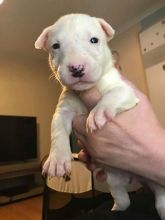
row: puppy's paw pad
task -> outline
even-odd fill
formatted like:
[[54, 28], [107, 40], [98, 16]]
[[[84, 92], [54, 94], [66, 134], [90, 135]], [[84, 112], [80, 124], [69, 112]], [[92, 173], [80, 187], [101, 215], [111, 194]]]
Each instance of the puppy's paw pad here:
[[94, 116], [95, 115], [91, 112], [88, 117], [87, 119], [86, 126], [87, 132], [89, 132], [90, 130], [91, 133], [95, 130], [97, 129], [97, 125], [95, 123]]
[[107, 122], [111, 121], [111, 115], [108, 111], [103, 108], [94, 108], [90, 113], [87, 119], [87, 132], [89, 129], [92, 133], [94, 130], [101, 129]]
[[56, 176], [61, 177], [65, 175], [67, 175], [71, 173], [71, 157], [69, 158], [66, 157], [58, 159], [57, 158], [54, 154], [53, 156], [49, 156], [45, 163], [43, 167], [43, 171], [42, 171], [43, 173], [48, 175], [48, 176], [52, 177]]
[[109, 120], [110, 122], [110, 119], [107, 115], [105, 110], [103, 109], [97, 109], [99, 110], [95, 112], [95, 116], [94, 119], [95, 117], [95, 122], [98, 129], [101, 129]]
[[71, 161], [66, 161], [68, 160], [64, 161], [60, 163], [57, 164], [56, 172], [56, 176], [61, 177], [65, 176], [69, 176], [71, 172]]

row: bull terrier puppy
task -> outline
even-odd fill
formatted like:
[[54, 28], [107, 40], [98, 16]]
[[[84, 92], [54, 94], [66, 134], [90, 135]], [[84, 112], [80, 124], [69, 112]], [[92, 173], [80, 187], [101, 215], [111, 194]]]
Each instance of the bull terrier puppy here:
[[[113, 36], [115, 32], [113, 28], [103, 19], [89, 16], [84, 14], [70, 14], [62, 17], [54, 24], [44, 29], [35, 43], [36, 49], [43, 49], [49, 52], [49, 60], [50, 66], [57, 79], [61, 84], [63, 88], [55, 113], [52, 120], [51, 131], [51, 148], [49, 156], [42, 170], [50, 176], [60, 176], [69, 175], [71, 171], [71, 163], [72, 157], [69, 138], [72, 128], [72, 123], [75, 116], [83, 114], [89, 114], [87, 120], [86, 124], [88, 132], [92, 132], [103, 127], [108, 122], [117, 114], [133, 107], [139, 102], [133, 90], [122, 78], [120, 74], [114, 65], [112, 55], [107, 43]], [[130, 179], [130, 174], [116, 169], [107, 170], [107, 181], [110, 187], [110, 191], [114, 199], [114, 205], [112, 210], [126, 210], [130, 204], [130, 200], [126, 189]], [[101, 98], [97, 104], [90, 111], [79, 98], [79, 92], [86, 91], [95, 86], [101, 94]], [[162, 187], [148, 181], [155, 193], [156, 201], [156, 207], [162, 220], [165, 220], [165, 191]]]

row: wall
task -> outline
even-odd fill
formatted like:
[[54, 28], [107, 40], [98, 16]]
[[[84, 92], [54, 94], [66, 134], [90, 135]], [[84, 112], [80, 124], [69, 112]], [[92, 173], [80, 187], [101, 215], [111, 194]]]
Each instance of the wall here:
[[126, 32], [116, 36], [114, 38], [110, 43], [110, 46], [111, 50], [116, 50], [119, 52], [121, 60], [122, 73], [126, 76], [133, 82], [134, 82], [137, 87], [147, 94], [146, 79], [145, 81], [144, 67], [142, 58], [140, 50], [139, 37], [139, 32], [141, 31], [141, 27], [140, 24], [138, 24], [131, 28]]
[[41, 60], [27, 58], [10, 54], [1, 54], [0, 57], [0, 115], [10, 115], [33, 116], [37, 117], [38, 126], [39, 152], [39, 157], [41, 158], [48, 153], [50, 145], [50, 125], [53, 112], [58, 99], [59, 94], [60, 90], [60, 86], [55, 82], [53, 80], [49, 80], [49, 75], [51, 72], [49, 69], [47, 59]]

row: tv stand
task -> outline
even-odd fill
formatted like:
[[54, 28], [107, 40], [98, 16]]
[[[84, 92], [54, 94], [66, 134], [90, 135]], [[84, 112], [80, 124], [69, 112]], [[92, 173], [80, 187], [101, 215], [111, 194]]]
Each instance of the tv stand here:
[[2, 205], [16, 201], [34, 196], [38, 195], [43, 193], [43, 181], [41, 177], [41, 171], [39, 167], [40, 166], [32, 168], [3, 173], [0, 174], [0, 205]]

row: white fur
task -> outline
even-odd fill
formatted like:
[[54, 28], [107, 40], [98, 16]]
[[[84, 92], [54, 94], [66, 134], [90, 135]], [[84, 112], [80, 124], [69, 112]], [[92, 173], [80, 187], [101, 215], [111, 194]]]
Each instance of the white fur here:
[[[75, 116], [89, 112], [86, 107], [81, 101], [78, 96], [78, 91], [83, 91], [95, 86], [99, 90], [102, 95], [101, 100], [93, 108], [89, 113], [87, 121], [87, 130], [93, 131], [102, 127], [118, 113], [133, 107], [138, 103], [138, 101], [131, 87], [123, 81], [118, 71], [114, 67], [111, 52], [106, 42], [114, 36], [114, 30], [110, 25], [102, 19], [80, 14], [70, 14], [62, 17], [54, 24], [43, 31], [35, 43], [35, 48], [44, 49], [48, 51], [50, 55], [50, 65], [56, 77], [63, 86], [63, 91], [61, 95], [52, 121], [51, 140], [51, 148], [49, 156], [43, 168], [44, 172], [51, 176], [61, 176], [70, 174], [71, 170], [71, 153], [69, 141], [69, 136], [72, 129], [72, 122]], [[108, 174], [107, 180], [110, 186], [110, 190], [115, 202], [112, 210], [124, 210], [129, 206], [130, 202], [126, 187], [130, 179], [129, 175], [116, 169], [112, 169]], [[156, 206], [162, 219], [165, 220], [165, 192], [163, 188], [155, 184], [154, 187], [156, 199]], [[78, 77], [73, 75], [72, 66], [84, 74], [80, 77]], [[98, 39], [98, 43], [91, 43], [90, 39], [94, 37]], [[59, 45], [59, 48], [53, 49], [52, 47], [55, 43]]]

